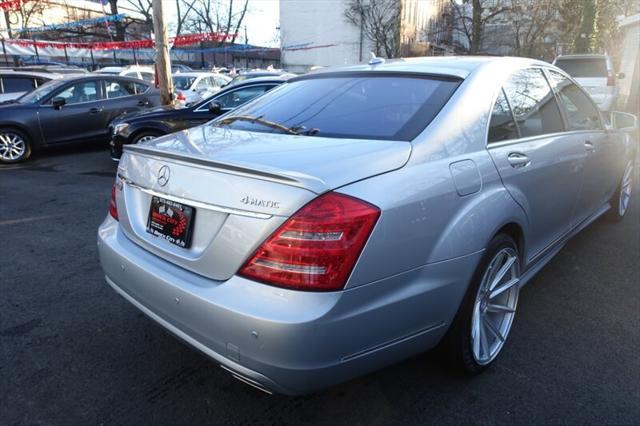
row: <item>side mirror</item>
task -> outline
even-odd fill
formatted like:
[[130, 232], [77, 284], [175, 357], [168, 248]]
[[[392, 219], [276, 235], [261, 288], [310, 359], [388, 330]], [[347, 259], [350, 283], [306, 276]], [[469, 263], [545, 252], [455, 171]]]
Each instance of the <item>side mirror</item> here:
[[52, 101], [53, 108], [56, 110], [60, 110], [66, 103], [66, 99], [65, 99], [61, 97], [54, 97]]
[[219, 103], [215, 101], [213, 101], [209, 104], [208, 108], [209, 112], [213, 115], [217, 116], [222, 114], [222, 105]]
[[621, 72], [617, 74], [617, 79], [624, 79], [625, 77], [626, 76], [624, 72]]
[[611, 112], [611, 124], [614, 129], [636, 129], [638, 126], [638, 120], [636, 116], [632, 114], [616, 111]]

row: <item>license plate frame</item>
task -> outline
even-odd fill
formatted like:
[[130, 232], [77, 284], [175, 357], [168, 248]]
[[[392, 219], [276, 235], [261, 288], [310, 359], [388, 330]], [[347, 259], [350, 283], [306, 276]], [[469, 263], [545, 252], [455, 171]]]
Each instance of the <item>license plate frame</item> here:
[[194, 207], [157, 196], [153, 195], [151, 199], [149, 211], [147, 218], [147, 224], [146, 231], [152, 235], [168, 242], [178, 247], [185, 249], [190, 248], [192, 240], [193, 228], [196, 212]]

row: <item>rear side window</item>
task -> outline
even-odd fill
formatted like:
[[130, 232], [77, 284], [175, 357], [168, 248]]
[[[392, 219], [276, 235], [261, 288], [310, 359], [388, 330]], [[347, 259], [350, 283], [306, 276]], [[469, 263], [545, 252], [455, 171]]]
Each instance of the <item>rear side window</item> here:
[[141, 71], [140, 73], [143, 80], [144, 80], [148, 82], [154, 82], [155, 78], [154, 75], [155, 74], [151, 72]]
[[128, 96], [133, 96], [140, 92], [138, 92], [137, 87], [141, 85], [134, 82], [125, 80], [105, 80], [106, 88], [106, 95], [107, 99], [110, 99]]
[[[426, 76], [415, 77], [398, 74], [378, 74], [364, 72], [309, 77], [292, 81], [238, 110], [237, 115], [251, 115], [311, 134], [326, 137], [376, 139], [410, 141], [424, 129], [440, 111], [459, 84], [459, 80]], [[278, 132], [260, 124], [246, 121], [234, 121], [229, 127], [261, 132]]]
[[555, 63], [555, 65], [563, 70], [573, 77], [582, 78], [607, 77], [608, 73], [607, 74], [606, 58], [576, 58], [574, 59], [558, 59]]
[[495, 103], [492, 111], [489, 130], [488, 143], [497, 142], [518, 138], [518, 131], [509, 105], [502, 89], [501, 90]]
[[510, 104], [520, 132], [520, 137], [528, 137], [564, 131], [564, 127], [559, 109], [552, 91], [541, 69], [527, 69], [516, 72], [504, 86], [504, 92]]
[[133, 83], [134, 86], [136, 91], [136, 94], [142, 94], [148, 91], [150, 87], [144, 84], [137, 83]]
[[549, 69], [550, 80], [555, 89], [561, 104], [564, 108], [566, 113], [569, 127], [572, 130], [593, 130], [600, 129], [599, 113], [593, 103], [588, 99], [586, 94], [581, 90], [572, 82], [561, 74]]
[[266, 92], [271, 86], [252, 86], [232, 91], [218, 97], [214, 100], [219, 103], [223, 109], [232, 109], [242, 105]]
[[36, 88], [36, 83], [34, 79], [30, 77], [2, 77], [3, 89], [4, 87], [4, 93], [28, 92]]

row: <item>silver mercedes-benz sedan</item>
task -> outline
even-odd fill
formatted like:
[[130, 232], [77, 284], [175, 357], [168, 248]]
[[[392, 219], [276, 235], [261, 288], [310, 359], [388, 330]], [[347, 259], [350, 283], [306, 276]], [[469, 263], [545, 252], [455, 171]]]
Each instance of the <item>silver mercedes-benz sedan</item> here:
[[404, 60], [343, 68], [300, 76], [210, 123], [125, 149], [112, 192], [109, 214], [99, 229], [98, 245], [107, 283], [133, 305], [181, 339], [200, 350], [240, 380], [267, 391], [294, 394], [310, 392], [380, 368], [441, 344], [452, 362], [473, 375], [488, 367], [504, 348], [516, 311], [519, 289], [558, 252], [566, 240], [605, 213], [617, 220], [627, 213], [631, 192], [634, 146], [625, 126], [635, 125], [633, 116], [613, 113], [614, 127], [605, 126], [592, 100], [566, 73], [547, 63], [525, 59], [456, 57]]

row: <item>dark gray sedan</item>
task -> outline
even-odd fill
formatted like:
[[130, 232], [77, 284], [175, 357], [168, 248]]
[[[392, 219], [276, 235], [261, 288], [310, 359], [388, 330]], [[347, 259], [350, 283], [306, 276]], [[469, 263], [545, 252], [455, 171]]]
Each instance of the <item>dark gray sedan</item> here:
[[15, 163], [27, 159], [33, 150], [44, 147], [70, 143], [107, 143], [109, 139], [109, 124], [113, 119], [121, 114], [160, 104], [158, 91], [148, 83], [137, 79], [113, 76], [84, 75], [86, 76], [71, 76], [46, 83], [20, 98], [0, 106], [0, 163]]

